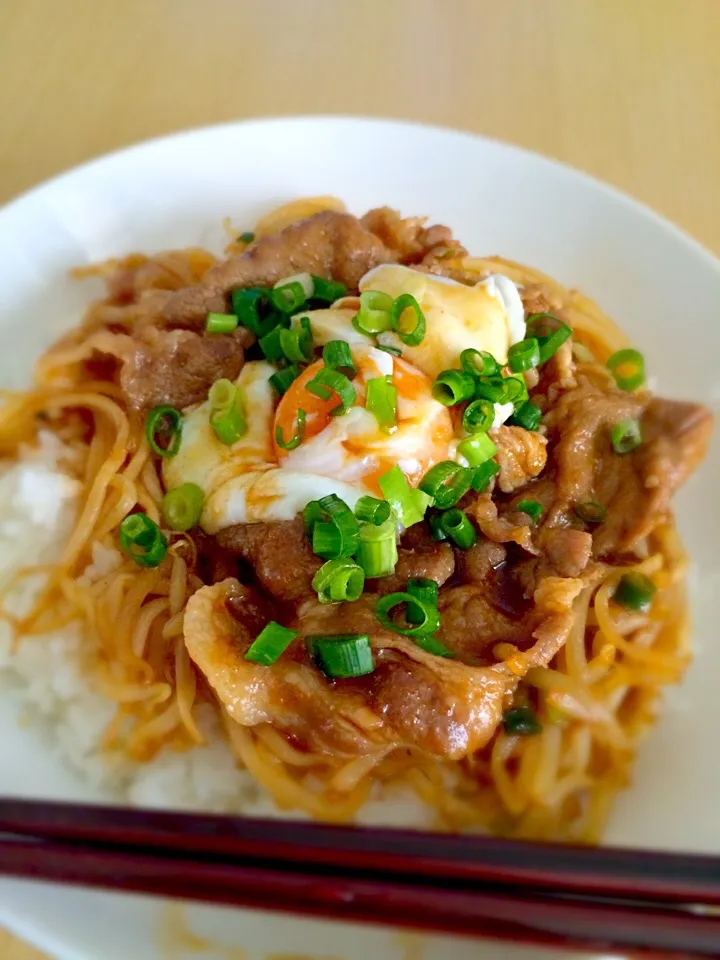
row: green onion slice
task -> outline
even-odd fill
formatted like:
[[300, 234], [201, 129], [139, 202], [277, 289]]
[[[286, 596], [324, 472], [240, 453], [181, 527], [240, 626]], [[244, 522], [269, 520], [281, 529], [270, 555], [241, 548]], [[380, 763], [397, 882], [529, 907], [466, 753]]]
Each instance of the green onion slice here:
[[306, 363], [312, 359], [314, 351], [312, 329], [307, 316], [300, 319], [300, 327], [287, 328], [279, 328], [280, 345], [285, 356], [291, 363]]
[[620, 605], [629, 610], [646, 613], [650, 608], [657, 589], [654, 583], [644, 574], [637, 572], [632, 572], [622, 576], [613, 595], [613, 600]]
[[302, 372], [300, 367], [294, 364], [292, 364], [280, 370], [270, 376], [269, 381], [273, 388], [275, 389], [279, 396], [283, 395], [298, 376]]
[[608, 359], [607, 366], [614, 378], [618, 387], [623, 390], [634, 391], [645, 383], [645, 369], [643, 355], [637, 350], [630, 348], [626, 348], [617, 351]]
[[462, 370], [466, 373], [474, 377], [487, 376], [493, 376], [499, 374], [500, 370], [500, 366], [490, 352], [483, 351], [479, 351], [473, 348], [467, 348], [460, 353], [460, 361]]
[[539, 427], [542, 416], [541, 410], [533, 402], [529, 401], [518, 408], [511, 417], [507, 421], [509, 425], [520, 426], [527, 430], [534, 431]]
[[205, 328], [208, 333], [223, 334], [228, 334], [234, 331], [238, 326], [238, 318], [233, 314], [224, 314], [212, 312], [208, 314]]
[[540, 359], [540, 350], [538, 340], [531, 337], [511, 345], [508, 351], [508, 365], [511, 371], [515, 373], [523, 372], [538, 366]]
[[124, 552], [139, 566], [149, 568], [159, 565], [166, 556], [168, 544], [167, 540], [157, 524], [144, 513], [135, 513], [124, 518], [119, 528], [120, 545]]
[[287, 628], [274, 621], [270, 621], [263, 629], [246, 652], [244, 659], [262, 665], [269, 666], [276, 662], [289, 646], [298, 634], [298, 631]]
[[185, 531], [197, 526], [200, 520], [205, 499], [204, 492], [196, 483], [187, 482], [168, 491], [163, 498], [161, 508], [168, 526], [172, 529], [178, 531]]
[[[305, 522], [311, 533], [314, 552], [326, 560], [349, 557], [355, 553], [359, 544], [359, 524], [352, 511], [344, 501], [334, 494], [330, 494], [307, 505], [304, 511]], [[316, 508], [310, 504], [317, 504]]]
[[512, 402], [516, 410], [527, 401], [529, 396], [526, 384], [522, 373], [512, 374], [504, 378], [504, 398], [503, 402]]
[[[413, 637], [429, 636], [438, 629], [440, 622], [438, 607], [407, 592], [394, 592], [379, 599], [375, 608], [375, 615], [380, 624], [386, 629], [404, 636]], [[405, 605], [406, 612], [412, 608], [413, 621], [405, 620], [412, 625], [404, 626], [396, 622], [391, 616], [391, 611], [400, 605]]]
[[593, 524], [599, 524], [604, 523], [607, 518], [607, 511], [605, 507], [599, 503], [592, 501], [588, 501], [575, 505], [575, 512], [579, 519], [586, 523]]
[[347, 295], [347, 287], [341, 283], [333, 281], [329, 281], [312, 274], [313, 287], [312, 294], [312, 299], [319, 300], [327, 303], [331, 303]]
[[471, 473], [468, 469], [453, 461], [441, 461], [433, 466], [420, 481], [418, 488], [432, 498], [433, 505], [439, 509], [445, 509], [455, 505], [465, 494], [470, 489]]
[[392, 516], [392, 508], [388, 502], [368, 495], [365, 495], [360, 497], [355, 506], [355, 515], [358, 521], [370, 523], [379, 526], [387, 521]]
[[260, 339], [275, 327], [281, 318], [277, 313], [267, 313], [268, 297], [268, 290], [264, 288], [234, 289], [231, 294], [232, 309], [240, 324], [248, 329]]
[[[423, 313], [415, 297], [410, 294], [402, 294], [394, 300], [390, 313], [391, 327], [395, 329], [402, 342], [409, 346], [417, 346], [422, 342], [426, 331], [426, 321]], [[407, 315], [411, 311], [411, 319], [407, 321]]]
[[571, 328], [557, 317], [548, 313], [531, 314], [527, 319], [526, 331], [528, 337], [537, 339], [539, 347], [539, 363], [543, 364], [553, 356], [562, 345], [572, 334]]
[[389, 295], [379, 291], [366, 291], [360, 294], [360, 308], [357, 314], [353, 319], [353, 325], [359, 332], [369, 336], [375, 335], [390, 329], [392, 325], [391, 311], [394, 301]]
[[452, 406], [470, 399], [475, 395], [476, 383], [472, 376], [457, 370], [450, 369], [441, 372], [436, 379], [432, 387], [432, 395], [437, 401], [445, 406]]
[[471, 467], [475, 467], [494, 457], [497, 452], [497, 447], [487, 433], [481, 432], [476, 433], [460, 442], [457, 447], [458, 454], [465, 458]]
[[[431, 606], [438, 607], [439, 587], [436, 581], [430, 578], [425, 578], [421, 577], [408, 579], [406, 589], [409, 594], [418, 599]], [[408, 607], [406, 611], [406, 619], [408, 623], [419, 623], [423, 621], [416, 607]]]
[[145, 427], [145, 432], [149, 445], [155, 454], [165, 458], [171, 458], [177, 455], [181, 444], [183, 415], [177, 408], [167, 405], [161, 405], [152, 409], [148, 415]]
[[355, 602], [362, 595], [365, 579], [365, 573], [360, 565], [350, 558], [336, 558], [323, 564], [312, 580], [312, 587], [316, 592], [321, 603], [348, 602]]
[[468, 549], [474, 545], [477, 541], [477, 534], [475, 528], [464, 512], [457, 508], [453, 508], [442, 513], [442, 520], [443, 528], [447, 536], [454, 541], [456, 545], [462, 549]]
[[378, 479], [378, 483], [385, 498], [390, 504], [399, 522], [406, 528], [421, 521], [432, 498], [423, 491], [410, 487], [406, 477], [399, 466], [395, 465]]
[[362, 566], [366, 577], [373, 578], [388, 576], [394, 571], [398, 558], [396, 539], [396, 524], [394, 518], [389, 518], [379, 525], [368, 523], [361, 524], [359, 532], [360, 541], [358, 550], [356, 555], [358, 563]]
[[213, 384], [209, 392], [210, 414], [209, 419], [211, 428], [220, 442], [226, 445], [232, 445], [245, 434], [247, 427], [243, 407], [243, 400], [241, 392], [230, 380], [220, 379]]
[[269, 291], [269, 298], [275, 308], [282, 313], [289, 314], [294, 312], [304, 306], [307, 300], [307, 295], [302, 282], [295, 280], [291, 280], [288, 282], [282, 282], [282, 284]]
[[476, 378], [474, 382], [474, 391], [473, 396], [477, 399], [486, 399], [493, 403], [502, 403], [506, 402], [506, 380], [510, 378], [503, 378], [500, 374], [486, 377]]
[[322, 355], [325, 367], [337, 370], [346, 376], [351, 379], [356, 375], [357, 371], [351, 352], [349, 344], [345, 341], [341, 340], [335, 340], [329, 342], [324, 345]]
[[637, 419], [628, 418], [620, 421], [613, 426], [611, 430], [611, 440], [613, 448], [618, 455], [625, 455], [633, 451], [641, 445], [642, 439], [640, 423]]
[[438, 513], [430, 516], [428, 521], [432, 538], [437, 541], [443, 541], [447, 540], [447, 534], [446, 534], [442, 524], [442, 515]]
[[542, 732], [542, 727], [533, 708], [529, 705], [522, 705], [506, 710], [503, 716], [503, 721], [504, 731], [510, 736], [523, 736], [536, 735]]
[[535, 524], [542, 517], [543, 508], [539, 501], [531, 499], [525, 499], [518, 502], [516, 508], [519, 511], [528, 515]]
[[495, 415], [495, 409], [494, 405], [491, 401], [483, 399], [471, 401], [465, 409], [462, 419], [463, 428], [469, 433], [486, 432], [493, 426]]
[[366, 386], [367, 390], [366, 397], [366, 409], [375, 416], [382, 431], [388, 433], [393, 432], [397, 425], [397, 390], [390, 375], [368, 379]]
[[321, 671], [328, 677], [337, 679], [359, 677], [372, 673], [374, 669], [373, 655], [369, 636], [358, 634], [309, 636], [306, 640], [310, 654]]
[[498, 473], [500, 468], [498, 463], [494, 460], [488, 460], [471, 470], [471, 488], [477, 492], [484, 492], [487, 488], [492, 478]]
[[402, 353], [401, 349], [391, 345], [385, 344], [378, 342], [375, 347], [379, 350], [398, 357], [402, 357]]
[[323, 367], [312, 380], [305, 385], [305, 389], [324, 400], [329, 400], [333, 392], [339, 397], [340, 404], [331, 410], [330, 415], [335, 416], [344, 414], [354, 405], [356, 398], [356, 390], [348, 378], [337, 371]]
[[249, 244], [253, 242], [255, 238], [255, 234], [250, 231], [244, 232], [237, 238], [238, 242]]
[[272, 362], [285, 361], [285, 356], [281, 334], [286, 331], [282, 323], [274, 326], [269, 332], [259, 338], [259, 346], [264, 356], [268, 361]]
[[282, 427], [278, 425], [275, 431], [275, 442], [279, 448], [289, 451], [296, 449], [301, 444], [304, 437], [306, 422], [306, 412], [302, 409], [298, 409], [296, 416], [296, 429], [289, 441], [284, 441]]

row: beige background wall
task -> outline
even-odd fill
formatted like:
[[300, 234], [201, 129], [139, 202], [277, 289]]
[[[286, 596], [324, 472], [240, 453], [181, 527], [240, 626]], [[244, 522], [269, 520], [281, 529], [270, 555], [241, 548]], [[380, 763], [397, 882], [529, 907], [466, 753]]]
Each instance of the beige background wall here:
[[[716, 0], [62, 0], [0, 0], [0, 203], [57, 172], [119, 146], [181, 128], [252, 116], [328, 112], [402, 117], [459, 127], [517, 143], [563, 160], [615, 184], [657, 209], [720, 254], [720, 2]], [[36, 960], [40, 955], [0, 930], [0, 956], [5, 960]]]

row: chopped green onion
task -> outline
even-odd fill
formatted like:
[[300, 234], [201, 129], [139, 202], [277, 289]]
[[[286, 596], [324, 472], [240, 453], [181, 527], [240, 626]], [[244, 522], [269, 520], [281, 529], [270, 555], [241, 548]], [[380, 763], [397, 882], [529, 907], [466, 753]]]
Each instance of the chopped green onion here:
[[148, 442], [153, 452], [164, 458], [171, 458], [177, 455], [181, 445], [183, 416], [179, 410], [169, 405], [162, 405], [152, 409], [148, 415], [145, 427], [145, 431]]
[[441, 461], [433, 466], [420, 481], [418, 488], [432, 498], [433, 506], [441, 509], [445, 509], [455, 505], [465, 494], [470, 489], [471, 473], [468, 469], [453, 461]]
[[209, 392], [210, 413], [209, 417], [210, 425], [218, 440], [225, 445], [232, 445], [245, 434], [247, 427], [243, 409], [243, 401], [241, 391], [230, 381], [226, 379], [220, 379], [213, 384]]
[[[317, 508], [312, 508], [312, 531], [313, 551], [326, 560], [348, 557], [355, 553], [359, 544], [359, 524], [353, 513], [346, 503], [334, 494], [330, 494], [317, 501]], [[310, 507], [309, 503], [303, 512], [307, 526]], [[325, 522], [325, 517], [329, 517], [329, 522]]]
[[540, 359], [540, 352], [538, 340], [532, 337], [511, 345], [508, 351], [508, 364], [512, 372], [516, 373], [523, 372], [538, 366]]
[[572, 334], [571, 328], [557, 317], [547, 313], [531, 314], [527, 319], [527, 336], [538, 340], [539, 350], [539, 363], [543, 364], [553, 356], [562, 345]]
[[432, 538], [437, 541], [443, 541], [447, 539], [447, 535], [442, 525], [442, 514], [432, 514], [429, 519], [429, 525]]
[[262, 665], [269, 666], [276, 662], [289, 646], [298, 634], [298, 631], [287, 628], [274, 621], [270, 621], [263, 629], [246, 652], [244, 659]]
[[450, 369], [441, 372], [433, 383], [432, 392], [434, 399], [445, 406], [452, 406], [472, 398], [475, 392], [475, 382], [472, 376], [457, 370]]
[[244, 232], [237, 238], [238, 242], [249, 244], [253, 242], [255, 238], [255, 234], [250, 231]]
[[314, 350], [312, 332], [310, 321], [304, 316], [300, 322], [300, 328], [294, 327], [288, 329], [279, 327], [279, 342], [284, 355], [292, 363], [305, 363], [312, 359]]
[[491, 459], [484, 462], [473, 469], [470, 484], [471, 488], [477, 492], [483, 492], [488, 486], [490, 481], [499, 471], [500, 467], [496, 461]]
[[340, 398], [340, 404], [330, 411], [332, 416], [342, 415], [355, 404], [356, 394], [355, 388], [347, 377], [335, 370], [323, 367], [310, 382], [305, 385], [305, 389], [324, 400], [329, 400], [333, 392]]
[[414, 643], [422, 649], [431, 654], [447, 658], [452, 658], [456, 655], [433, 635], [426, 636], [416, 636], [412, 638]]
[[397, 425], [396, 419], [397, 411], [397, 390], [390, 376], [368, 379], [366, 386], [366, 409], [375, 416], [382, 431], [388, 433], [392, 432]]
[[[426, 322], [424, 315], [415, 297], [410, 294], [402, 294], [394, 300], [390, 313], [391, 325], [396, 331], [402, 342], [409, 346], [416, 346], [420, 344], [425, 336]], [[403, 316], [408, 309], [414, 313], [410, 326], [403, 321]]]
[[386, 522], [391, 517], [392, 511], [390, 504], [386, 501], [367, 495], [360, 497], [355, 506], [355, 515], [359, 522], [368, 522], [377, 526]]
[[607, 517], [607, 509], [602, 505], [593, 501], [589, 501], [575, 505], [575, 514], [583, 521], [590, 524], [599, 524], [604, 523]]
[[497, 375], [500, 371], [500, 366], [490, 352], [483, 351], [479, 351], [473, 348], [467, 348], [460, 353], [460, 361], [462, 370], [474, 377]]
[[[439, 587], [436, 581], [430, 578], [425, 578], [421, 577], [408, 579], [406, 589], [410, 595], [422, 601], [426, 604], [437, 608], [438, 604]], [[409, 606], [406, 611], [406, 619], [408, 623], [421, 623], [424, 619], [416, 607]]]
[[323, 564], [312, 580], [312, 587], [316, 592], [321, 603], [344, 602], [354, 602], [362, 595], [365, 579], [365, 574], [361, 566], [350, 558], [336, 558]]
[[351, 352], [349, 344], [345, 341], [341, 340], [333, 340], [324, 345], [322, 354], [325, 367], [337, 370], [351, 379], [356, 375], [357, 371]]
[[269, 297], [272, 303], [281, 313], [290, 314], [302, 307], [306, 302], [307, 296], [302, 283], [297, 281], [290, 281], [282, 284], [269, 291]]
[[454, 541], [456, 545], [462, 549], [468, 549], [474, 545], [477, 541], [477, 534], [475, 528], [464, 512], [456, 507], [447, 511], [442, 514], [442, 522], [445, 533]]
[[522, 500], [517, 503], [516, 509], [528, 515], [534, 523], [537, 523], [543, 512], [543, 506], [536, 500], [529, 499], [525, 500]]
[[520, 426], [527, 430], [534, 431], [539, 427], [542, 416], [541, 410], [533, 402], [529, 401], [518, 408], [511, 417], [507, 421], [509, 425]]
[[271, 362], [285, 361], [285, 354], [281, 337], [282, 332], [286, 332], [282, 325], [275, 325], [269, 332], [259, 338], [259, 346], [265, 358]]
[[204, 503], [204, 491], [196, 483], [186, 482], [177, 487], [170, 490], [164, 495], [161, 506], [167, 525], [172, 529], [178, 531], [185, 531], [197, 526], [200, 520]]
[[375, 346], [379, 350], [385, 352], [394, 356], [401, 357], [402, 353], [401, 349], [394, 346], [379, 343]]
[[313, 295], [314, 291], [314, 281], [312, 276], [308, 272], [303, 272], [286, 277], [275, 283], [274, 290], [281, 290], [292, 284], [299, 284], [302, 288], [306, 299], [310, 299]]
[[316, 523], [327, 520], [327, 515], [316, 499], [308, 503], [303, 510], [303, 518], [307, 534], [312, 537], [314, 527]]
[[347, 290], [346, 286], [338, 282], [326, 280], [313, 274], [312, 279], [313, 283], [312, 298], [326, 302], [331, 303], [347, 295]]
[[503, 724], [505, 733], [511, 736], [523, 736], [536, 735], [542, 732], [542, 727], [533, 708], [528, 705], [522, 705], [506, 710], [503, 716]]
[[497, 448], [495, 444], [488, 434], [480, 432], [476, 433], [460, 442], [457, 447], [457, 453], [466, 459], [468, 463], [471, 467], [475, 467], [494, 457], [497, 452]]
[[385, 498], [390, 504], [399, 522], [406, 528], [421, 521], [432, 498], [422, 491], [409, 486], [406, 476], [399, 466], [395, 465], [378, 479], [378, 483]]
[[280, 318], [277, 314], [271, 313], [261, 318], [261, 311], [268, 305], [268, 291], [264, 288], [234, 289], [231, 294], [232, 309], [240, 324], [248, 329], [259, 338], [264, 336], [278, 324]]
[[[427, 602], [407, 592], [394, 592], [379, 599], [375, 608], [375, 614], [376, 618], [384, 628], [403, 636], [412, 637], [428, 636], [434, 633], [439, 628], [440, 620], [437, 606]], [[391, 612], [395, 607], [405, 605], [406, 611], [412, 609], [413, 622], [411, 626], [404, 626], [395, 622], [391, 616]], [[406, 616], [406, 622], [411, 623]]]
[[629, 610], [645, 613], [650, 609], [654, 595], [657, 589], [655, 585], [646, 575], [636, 572], [632, 572], [622, 576], [613, 595], [613, 600], [618, 604]]
[[351, 678], [363, 676], [372, 673], [374, 669], [373, 655], [369, 636], [357, 634], [342, 635], [308, 636], [306, 640], [310, 654], [321, 671], [330, 678]]
[[269, 381], [280, 397], [284, 394], [289, 387], [300, 374], [302, 372], [299, 366], [293, 364], [278, 371], [270, 376]]
[[224, 314], [212, 312], [208, 314], [205, 328], [208, 333], [225, 334], [233, 332], [238, 327], [238, 318], [233, 314]]
[[614, 378], [618, 387], [623, 390], [634, 391], [645, 383], [645, 371], [643, 355], [637, 350], [630, 348], [626, 348], [617, 351], [608, 359], [607, 366]]
[[467, 433], [486, 432], [493, 426], [495, 415], [495, 410], [494, 405], [491, 401], [483, 399], [479, 399], [471, 402], [466, 408], [463, 414], [462, 421], [463, 427]]
[[613, 426], [611, 430], [611, 440], [613, 448], [618, 455], [625, 455], [631, 452], [641, 445], [642, 440], [640, 424], [636, 419], [628, 418], [620, 421]]
[[352, 321], [354, 326], [359, 332], [369, 336], [391, 329], [392, 323], [390, 312], [393, 306], [393, 298], [381, 291], [366, 291], [360, 294], [360, 309]]
[[157, 566], [166, 556], [168, 543], [166, 538], [157, 524], [144, 513], [136, 513], [125, 517], [119, 528], [120, 545], [125, 553], [139, 566], [149, 568]]
[[368, 523], [361, 524], [359, 533], [360, 541], [356, 557], [368, 578], [376, 578], [390, 575], [394, 570], [398, 560], [396, 540], [396, 524], [394, 518], [390, 518], [379, 525]]
[[504, 398], [503, 402], [511, 402], [516, 410], [528, 400], [528, 393], [523, 374], [519, 373], [511, 374], [504, 378]]
[[301, 443], [304, 437], [306, 422], [306, 412], [302, 409], [298, 409], [296, 416], [296, 421], [297, 425], [294, 433], [289, 441], [284, 440], [282, 427], [278, 425], [275, 431], [275, 441], [278, 447], [284, 450], [290, 451], [296, 449]]
[[508, 379], [498, 375], [494, 375], [489, 377], [476, 378], [474, 382], [474, 390], [473, 395], [475, 399], [485, 399], [495, 403], [502, 403], [506, 401], [506, 387], [505, 380]]

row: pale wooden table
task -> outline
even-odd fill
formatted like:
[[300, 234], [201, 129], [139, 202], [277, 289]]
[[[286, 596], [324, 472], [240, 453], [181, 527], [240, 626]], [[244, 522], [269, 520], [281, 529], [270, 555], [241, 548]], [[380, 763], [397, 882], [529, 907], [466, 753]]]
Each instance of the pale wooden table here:
[[[402, 117], [469, 129], [529, 147], [584, 169], [637, 196], [720, 253], [720, 2], [716, 0], [113, 0], [0, 0], [0, 202], [72, 165], [131, 142], [186, 127], [251, 116], [308, 113], [344, 113]], [[37, 960], [39, 954], [0, 931], [1, 960]]]

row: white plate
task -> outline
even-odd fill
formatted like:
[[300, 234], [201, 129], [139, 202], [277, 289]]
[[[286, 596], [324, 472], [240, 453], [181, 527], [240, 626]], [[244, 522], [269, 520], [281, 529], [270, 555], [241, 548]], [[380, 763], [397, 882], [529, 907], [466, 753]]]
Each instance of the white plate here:
[[[276, 204], [304, 195], [335, 193], [358, 213], [383, 203], [451, 225], [472, 253], [498, 253], [535, 266], [592, 295], [641, 346], [662, 393], [698, 399], [718, 409], [720, 264], [695, 242], [635, 202], [583, 175], [529, 153], [469, 135], [408, 124], [337, 118], [310, 118], [249, 122], [194, 131], [128, 149], [61, 176], [0, 210], [0, 327], [5, 333], [0, 373], [2, 386], [26, 382], [34, 356], [58, 331], [78, 321], [89, 294], [66, 279], [68, 268], [134, 250], [150, 251], [193, 244], [221, 246], [223, 216], [243, 226]], [[170, 908], [159, 901], [1, 881], [0, 921], [64, 960], [113, 960], [198, 957], [167, 938], [180, 917], [209, 940], [200, 956], [228, 960], [230, 947], [246, 949], [251, 958], [273, 953], [397, 960], [421, 950], [423, 960], [447, 957], [556, 957], [556, 953], [431, 937], [409, 940], [389, 932], [209, 907]], [[720, 468], [716, 443], [707, 462], [678, 500], [681, 527], [692, 556], [696, 661], [681, 689], [671, 694], [660, 725], [642, 751], [633, 788], [619, 799], [607, 840], [622, 844], [720, 853], [719, 789], [720, 646], [716, 641], [717, 599], [720, 594], [717, 494]], [[93, 796], [58, 761], [33, 731], [19, 727], [10, 696], [0, 691], [0, 793], [18, 791], [47, 796]]]

